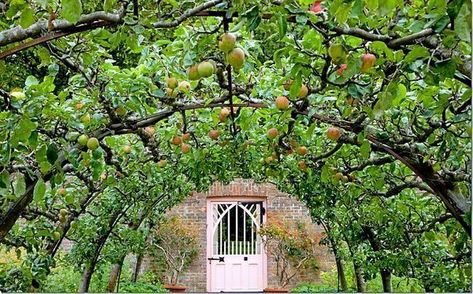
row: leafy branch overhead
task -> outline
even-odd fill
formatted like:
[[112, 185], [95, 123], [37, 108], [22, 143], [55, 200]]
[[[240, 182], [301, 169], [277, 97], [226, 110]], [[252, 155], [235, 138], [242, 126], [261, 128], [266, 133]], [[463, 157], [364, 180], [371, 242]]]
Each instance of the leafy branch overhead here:
[[[408, 1], [344, 0], [225, 1], [221, 0], [165, 1], [64, 0], [60, 1], [20, 0], [1, 2], [0, 61], [0, 242], [6, 247], [25, 251], [24, 285], [42, 285], [54, 263], [61, 241], [66, 238], [76, 241], [71, 255], [84, 275], [79, 289], [86, 292], [97, 264], [122, 259], [128, 252], [142, 253], [149, 233], [165, 210], [186, 198], [193, 191], [203, 191], [216, 181], [228, 182], [239, 177], [275, 183], [280, 189], [304, 201], [316, 222], [325, 227], [326, 237], [321, 241], [332, 249], [339, 268], [351, 261], [357, 274], [357, 290], [364, 290], [362, 281], [381, 275], [385, 292], [391, 290], [390, 275], [416, 280], [426, 291], [469, 291], [471, 241], [471, 21], [471, 1], [462, 0]], [[30, 288], [1, 280], [0, 290], [25, 291]]]

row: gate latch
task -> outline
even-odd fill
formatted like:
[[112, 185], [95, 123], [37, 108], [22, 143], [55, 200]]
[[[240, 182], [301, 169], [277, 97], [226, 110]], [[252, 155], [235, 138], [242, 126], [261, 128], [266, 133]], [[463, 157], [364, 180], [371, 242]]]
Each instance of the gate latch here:
[[224, 262], [224, 256], [220, 256], [222, 257], [214, 258], [215, 257], [208, 258], [209, 261], [214, 260], [218, 260], [220, 262]]

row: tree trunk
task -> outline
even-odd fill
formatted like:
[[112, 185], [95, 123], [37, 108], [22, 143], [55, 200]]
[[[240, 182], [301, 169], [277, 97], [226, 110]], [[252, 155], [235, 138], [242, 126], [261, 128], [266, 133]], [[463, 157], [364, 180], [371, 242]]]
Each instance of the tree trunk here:
[[381, 275], [383, 287], [383, 292], [387, 293], [392, 292], [391, 281], [391, 273], [389, 270], [383, 269], [381, 271]]
[[339, 286], [342, 292], [347, 292], [348, 290], [348, 288], [345, 275], [343, 263], [340, 258], [336, 257], [336, 264], [338, 276]]
[[121, 271], [123, 263], [125, 256], [122, 256], [118, 262], [112, 265], [110, 273], [109, 278], [107, 285], [107, 292], [114, 292], [117, 285], [117, 282], [119, 278]]
[[140, 273], [141, 267], [143, 260], [144, 256], [143, 253], [139, 253], [137, 257], [135, 266], [133, 270], [131, 281], [135, 283], [137, 282], [138, 277]]
[[353, 262], [355, 274], [356, 284], [357, 288], [357, 292], [364, 292], [366, 291], [365, 286], [365, 282], [363, 276], [363, 270], [361, 266], [357, 262]]
[[95, 262], [94, 262], [89, 265], [85, 265], [80, 282], [78, 291], [79, 293], [83, 293], [88, 292], [92, 275], [94, 271], [95, 267]]

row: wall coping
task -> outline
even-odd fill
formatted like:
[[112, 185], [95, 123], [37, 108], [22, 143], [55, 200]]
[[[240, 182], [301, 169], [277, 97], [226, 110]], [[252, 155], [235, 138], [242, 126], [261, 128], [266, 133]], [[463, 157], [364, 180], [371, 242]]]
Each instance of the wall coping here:
[[209, 198], [220, 197], [229, 197], [233, 196], [244, 197], [267, 197], [276, 192], [280, 192], [274, 184], [268, 183], [257, 183], [253, 180], [249, 179], [236, 179], [226, 185], [220, 182], [216, 182], [211, 185], [209, 189], [205, 192], [197, 192], [193, 194], [199, 196], [204, 196]]

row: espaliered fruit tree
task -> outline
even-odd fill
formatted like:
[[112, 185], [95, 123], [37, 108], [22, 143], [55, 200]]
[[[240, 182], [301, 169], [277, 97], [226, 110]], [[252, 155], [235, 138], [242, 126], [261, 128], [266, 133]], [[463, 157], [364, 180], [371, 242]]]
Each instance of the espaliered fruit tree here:
[[[93, 0], [17, 0], [0, 2], [0, 232], [1, 254], [14, 253], [16, 262], [0, 263], [0, 291], [42, 291], [58, 261], [74, 266], [81, 276], [74, 290], [89, 291], [91, 280], [98, 267], [120, 268], [127, 253], [142, 255], [148, 233], [165, 210], [185, 199], [193, 191], [203, 191], [216, 181], [228, 182], [240, 177], [276, 183], [279, 188], [306, 203], [314, 220], [325, 228], [324, 244], [331, 248], [336, 260], [340, 289], [365, 291], [367, 284], [380, 278], [384, 292], [397, 291], [394, 277], [425, 291], [471, 291], [471, 1], [461, 0], [406, 1], [384, 0], [183, 1]], [[64, 238], [75, 241], [66, 261], [57, 254]], [[354, 272], [355, 281], [352, 287], [345, 272]], [[113, 291], [117, 277], [111, 277], [108, 290]]]

